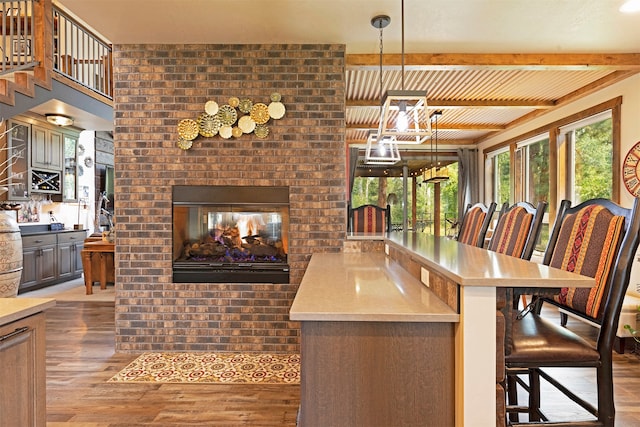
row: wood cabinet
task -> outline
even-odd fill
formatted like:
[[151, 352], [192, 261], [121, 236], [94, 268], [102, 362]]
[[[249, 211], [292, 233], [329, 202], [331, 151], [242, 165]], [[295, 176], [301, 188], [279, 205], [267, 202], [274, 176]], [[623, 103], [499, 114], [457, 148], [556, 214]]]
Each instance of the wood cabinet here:
[[81, 275], [83, 271], [81, 252], [84, 246], [84, 240], [86, 237], [86, 232], [68, 232], [70, 233], [58, 234], [58, 279], [61, 281], [65, 280], [70, 280]]
[[22, 240], [23, 246], [23, 267], [22, 278], [19, 291], [23, 291], [39, 287], [54, 282], [56, 278], [57, 262], [57, 236], [54, 234], [46, 235], [23, 236]]
[[0, 427], [27, 426], [46, 426], [46, 420], [45, 316], [43, 312], [35, 314], [0, 326], [0, 376], [2, 383], [0, 390]]
[[63, 142], [62, 133], [54, 130], [34, 125], [32, 125], [31, 158], [31, 166], [34, 168], [42, 168], [52, 170], [61, 171], [63, 164]]
[[39, 234], [22, 236], [23, 252], [23, 267], [21, 283], [19, 289], [19, 293], [47, 286], [80, 277], [83, 271], [82, 266], [81, 253], [86, 235], [86, 231], [70, 231], [50, 234]]

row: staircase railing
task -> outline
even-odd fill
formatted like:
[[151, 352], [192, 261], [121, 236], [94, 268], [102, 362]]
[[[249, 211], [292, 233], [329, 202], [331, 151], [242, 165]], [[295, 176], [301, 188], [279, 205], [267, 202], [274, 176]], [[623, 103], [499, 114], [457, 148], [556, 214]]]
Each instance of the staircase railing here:
[[80, 24], [54, 5], [53, 10], [53, 46], [54, 70], [84, 86], [105, 96], [112, 99], [113, 91], [112, 48], [92, 32]]
[[18, 1], [0, 1], [0, 27], [2, 27], [0, 45], [0, 76], [18, 71], [30, 69], [37, 65], [34, 53], [35, 46], [34, 41], [35, 20], [32, 5], [34, 0], [22, 0]]
[[1, 30], [0, 49], [0, 77], [10, 79], [12, 73], [37, 69], [51, 70], [100, 95], [113, 100], [113, 90], [112, 47], [107, 43], [64, 11], [52, 4], [51, 0], [20, 0], [6, 1], [0, 0], [0, 26]]

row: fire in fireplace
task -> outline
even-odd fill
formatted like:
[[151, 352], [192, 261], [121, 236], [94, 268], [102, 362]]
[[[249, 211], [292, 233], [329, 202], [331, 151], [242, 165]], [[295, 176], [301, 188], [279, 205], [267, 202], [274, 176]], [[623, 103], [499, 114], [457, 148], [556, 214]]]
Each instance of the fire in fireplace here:
[[222, 186], [173, 186], [173, 282], [205, 282], [216, 283], [223, 282], [236, 283], [240, 282], [257, 283], [289, 283], [289, 267], [287, 263], [289, 212], [288, 187]]

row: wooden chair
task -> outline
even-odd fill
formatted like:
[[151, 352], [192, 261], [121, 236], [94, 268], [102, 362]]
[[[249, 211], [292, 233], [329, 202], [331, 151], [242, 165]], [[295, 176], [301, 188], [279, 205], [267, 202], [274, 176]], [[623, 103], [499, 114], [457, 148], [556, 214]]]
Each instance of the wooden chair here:
[[350, 208], [348, 214], [349, 222], [348, 226], [350, 231], [358, 233], [384, 233], [391, 230], [391, 220], [390, 205], [387, 205], [385, 208], [374, 205], [367, 204], [356, 208]]
[[504, 204], [500, 212], [498, 221], [490, 241], [487, 249], [497, 252], [528, 260], [530, 260], [540, 233], [544, 214], [547, 205], [546, 202], [539, 202], [536, 208], [528, 202], [519, 202], [510, 207]]
[[463, 217], [459, 232], [457, 239], [459, 242], [479, 247], [484, 247], [484, 242], [491, 220], [496, 208], [496, 203], [492, 202], [488, 207], [479, 202], [473, 205], [469, 204]]
[[[532, 312], [520, 314], [513, 322], [511, 335], [506, 339], [509, 346], [505, 359], [511, 425], [527, 425], [516, 421], [518, 412], [528, 412], [530, 422], [548, 421], [540, 406], [540, 379], [544, 379], [597, 419], [585, 421], [555, 422], [552, 426], [614, 426], [615, 414], [612, 371], [612, 350], [621, 310], [640, 237], [640, 199], [636, 199], [632, 209], [625, 209], [608, 200], [594, 199], [570, 208], [568, 201], [562, 201], [543, 261], [544, 264], [596, 278], [596, 287], [584, 290], [566, 288], [553, 297], [537, 296]], [[595, 368], [597, 379], [597, 406], [592, 405], [572, 392], [568, 386], [557, 381], [544, 368], [551, 367], [574, 368]], [[584, 317], [600, 325], [595, 345], [562, 326], [539, 315], [544, 302], [570, 309], [577, 316]], [[529, 392], [528, 407], [517, 407], [516, 382]], [[521, 374], [528, 374], [528, 384], [521, 378]]]
[[[547, 206], [546, 202], [540, 201], [536, 208], [530, 202], [518, 202], [510, 207], [505, 203], [502, 208], [499, 215], [497, 224], [491, 239], [488, 245], [488, 249], [497, 252], [528, 260], [530, 260], [532, 256], [541, 231], [543, 218]], [[518, 299], [514, 298], [514, 308], [517, 308]], [[525, 296], [522, 296], [523, 305], [527, 306]]]
[[[533, 253], [541, 228], [543, 216], [547, 206], [546, 202], [539, 202], [536, 207], [527, 202], [520, 202], [510, 206], [505, 203], [501, 208], [497, 223], [487, 248], [489, 250], [529, 260]], [[497, 406], [496, 410], [497, 424], [505, 426], [505, 370], [504, 366], [505, 338], [509, 333], [510, 323], [505, 321], [517, 307], [517, 299], [513, 295], [513, 288], [497, 288], [496, 338], [497, 342], [496, 349], [496, 383], [497, 391], [496, 398]]]

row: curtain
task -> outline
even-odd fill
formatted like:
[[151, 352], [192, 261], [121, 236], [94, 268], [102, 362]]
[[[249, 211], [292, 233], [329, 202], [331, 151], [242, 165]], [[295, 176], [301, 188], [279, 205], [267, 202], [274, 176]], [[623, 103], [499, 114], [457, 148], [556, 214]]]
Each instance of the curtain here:
[[477, 157], [478, 149], [463, 148], [458, 150], [459, 164], [458, 189], [458, 220], [461, 221], [464, 214], [465, 209], [468, 204], [474, 204], [479, 202], [479, 183]]
[[353, 189], [354, 182], [358, 159], [358, 153], [359, 149], [351, 147], [349, 149], [349, 194], [347, 195], [348, 201], [348, 206], [351, 207], [351, 196]]

